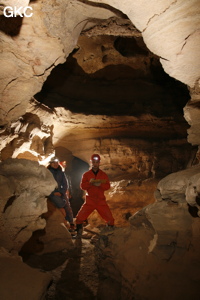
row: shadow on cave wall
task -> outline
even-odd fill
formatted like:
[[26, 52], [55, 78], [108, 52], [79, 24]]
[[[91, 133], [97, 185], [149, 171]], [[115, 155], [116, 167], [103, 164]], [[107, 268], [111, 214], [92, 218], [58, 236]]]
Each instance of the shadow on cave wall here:
[[22, 27], [23, 18], [19, 16], [10, 18], [6, 17], [3, 15], [1, 15], [0, 18], [0, 31], [5, 33], [5, 34], [14, 37], [12, 36], [16, 36], [20, 33], [21, 25]]

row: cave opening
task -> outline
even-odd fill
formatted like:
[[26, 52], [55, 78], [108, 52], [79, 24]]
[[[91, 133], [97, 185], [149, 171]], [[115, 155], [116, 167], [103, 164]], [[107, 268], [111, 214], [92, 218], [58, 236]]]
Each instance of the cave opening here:
[[[140, 172], [141, 168], [135, 165], [142, 165], [153, 164], [156, 169], [143, 170], [151, 177], [161, 178], [167, 174], [184, 168], [191, 159], [193, 147], [186, 142], [188, 125], [183, 116], [183, 108], [190, 98], [189, 91], [184, 84], [166, 74], [157, 56], [149, 51], [139, 31], [132, 25], [131, 30], [127, 30], [127, 23], [123, 24], [124, 32], [118, 35], [109, 28], [112, 18], [105, 24], [105, 20], [81, 32], [76, 46], [69, 56], [64, 64], [60, 64], [54, 68], [45, 82], [41, 91], [34, 96], [36, 100], [62, 116], [62, 121], [58, 118], [58, 122], [66, 122], [71, 126], [71, 120], [64, 120], [63, 108], [68, 118], [68, 111], [80, 125], [79, 130], [77, 124], [75, 130], [66, 128], [65, 134], [58, 134], [59, 124], [54, 130], [54, 145], [60, 145], [75, 151], [74, 139], [79, 141], [84, 152], [87, 147], [82, 140], [89, 141], [100, 140], [100, 146], [96, 147], [96, 142], [87, 154], [88, 158], [96, 148], [103, 156], [105, 162], [110, 155], [110, 164], [114, 163], [112, 169], [106, 162], [104, 167], [110, 171], [110, 175], [113, 179], [117, 178], [116, 173], [113, 177], [114, 169], [117, 165], [118, 178], [126, 178], [131, 173], [135, 180], [138, 176], [145, 179], [149, 176]], [[136, 161], [130, 158], [126, 150], [122, 150], [123, 144], [126, 149], [128, 143], [132, 152], [142, 151]], [[127, 164], [114, 162], [122, 157], [130, 161], [130, 168]], [[118, 140], [118, 146], [112, 147], [113, 140]], [[112, 156], [113, 147], [116, 153]], [[129, 170], [134, 166], [132, 174]], [[81, 121], [84, 115], [85, 120]], [[104, 140], [107, 145], [104, 146]], [[136, 167], [138, 171], [134, 172]], [[87, 124], [81, 125], [82, 122]]]
[[167, 117], [181, 117], [183, 113], [183, 108], [190, 98], [188, 89], [185, 85], [166, 74], [163, 69], [158, 57], [149, 51], [144, 42], [141, 35], [131, 36], [97, 35], [87, 36], [87, 33], [82, 33], [79, 38], [76, 47], [68, 57], [64, 64], [60, 64], [54, 68], [45, 82], [41, 91], [35, 95], [35, 99], [53, 109], [56, 107], [63, 107], [73, 113], [82, 113], [87, 115], [130, 116], [139, 116], [147, 114], [162, 118]]
[[[81, 124], [82, 116], [88, 116], [87, 123], [76, 135], [76, 130], [64, 133], [60, 139], [59, 135], [55, 140], [55, 144], [76, 150], [73, 145], [74, 139], [80, 140], [80, 147], [85, 148], [83, 137], [87, 140], [99, 140], [100, 146], [94, 146], [104, 157], [105, 167], [110, 173], [111, 178], [127, 179], [131, 173], [134, 179], [138, 177], [144, 179], [151, 177], [161, 178], [167, 174], [184, 168], [190, 159], [193, 147], [186, 142], [188, 125], [183, 116], [183, 108], [189, 99], [189, 91], [185, 85], [166, 74], [163, 69], [158, 57], [149, 51], [144, 42], [140, 32], [135, 30], [133, 36], [125, 35], [119, 36], [98, 34], [94, 28], [92, 32], [84, 31], [80, 34], [76, 47], [68, 57], [65, 63], [54, 68], [44, 84], [42, 90], [35, 95], [35, 99], [53, 110], [61, 108], [77, 116], [77, 122]], [[141, 152], [136, 159], [130, 158], [128, 151], [132, 154], [137, 151]], [[127, 160], [126, 164], [119, 162], [121, 155], [123, 160]], [[109, 117], [117, 117], [115, 124]], [[110, 164], [106, 163], [108, 154], [110, 158]], [[118, 140], [114, 146], [112, 144], [114, 140]], [[112, 158], [112, 151], [116, 152]], [[116, 168], [116, 175], [112, 168]], [[127, 117], [134, 118], [129, 121]], [[140, 171], [144, 169], [145, 175]], [[131, 150], [126, 150], [128, 145]], [[153, 170], [149, 166], [153, 164]], [[95, 125], [92, 124], [95, 119]], [[101, 126], [103, 121], [105, 125]], [[61, 128], [58, 126], [57, 131]], [[109, 166], [113, 163], [113, 167]]]

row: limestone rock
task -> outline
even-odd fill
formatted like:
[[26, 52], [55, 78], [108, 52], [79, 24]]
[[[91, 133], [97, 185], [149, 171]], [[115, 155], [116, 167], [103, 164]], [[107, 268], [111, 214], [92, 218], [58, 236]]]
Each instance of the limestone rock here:
[[[179, 203], [186, 201], [194, 207], [196, 202], [196, 207], [198, 207], [197, 198], [198, 200], [199, 182], [200, 166], [198, 165], [178, 172], [174, 173], [173, 173], [167, 176], [161, 180], [158, 184], [157, 189], [159, 192], [161, 196], [162, 200], [164, 200], [168, 201], [168, 200]], [[159, 196], [157, 200], [160, 200]]]
[[[156, 188], [158, 180], [152, 179], [147, 180], [137, 180], [133, 181], [129, 180], [124, 180], [113, 182], [111, 182], [111, 188], [105, 193], [108, 204], [112, 212], [113, 216], [115, 220], [115, 225], [118, 227], [122, 227], [129, 226], [129, 221], [133, 215], [144, 207], [154, 202], [155, 200], [154, 195], [154, 191]], [[96, 211], [89, 216], [88, 220], [90, 224], [95, 227], [106, 223], [101, 219]]]
[[1, 246], [4, 246], [8, 250], [19, 251], [24, 243], [29, 239], [33, 231], [44, 228], [46, 224], [45, 220], [41, 218], [42, 214], [47, 211], [46, 196], [48, 196], [55, 187], [56, 183], [52, 175], [44, 166], [40, 166], [37, 162], [30, 161], [23, 159], [9, 159], [0, 164], [1, 186]]
[[[29, 18], [19, 19], [13, 18], [12, 22], [7, 18], [3, 17], [1, 25], [1, 39], [3, 50], [0, 59], [2, 67], [1, 70], [1, 83], [2, 90], [0, 113], [1, 124], [5, 124], [11, 120], [15, 120], [26, 112], [26, 107], [32, 96], [40, 90], [44, 81], [50, 73], [54, 66], [64, 62], [68, 54], [72, 51], [76, 44], [77, 39], [82, 29], [87, 22], [87, 17], [85, 21], [85, 12], [88, 17], [93, 15], [95, 8], [91, 7], [87, 12], [85, 4], [78, 2], [72, 4], [71, 1], [62, 1], [55, 6], [53, 1], [49, 1], [45, 3], [39, 1], [29, 3], [33, 10], [33, 16]], [[109, 17], [114, 15], [105, 9], [99, 9], [99, 17]]]
[[[53, 125], [51, 124], [48, 125], [45, 121], [44, 124], [37, 114], [27, 113], [17, 121], [12, 123], [10, 130], [13, 132], [10, 135], [8, 129], [2, 130], [1, 158], [2, 161], [8, 158], [23, 158], [43, 162], [45, 165], [45, 159], [54, 153], [52, 141], [52, 134]], [[7, 135], [6, 141], [3, 139]]]
[[71, 235], [67, 229], [64, 223], [64, 218], [61, 212], [48, 200], [48, 212], [43, 215], [46, 221], [46, 225], [45, 230], [39, 238], [40, 243], [42, 243], [43, 247], [42, 245], [41, 251], [36, 251], [40, 255], [46, 253], [51, 253], [64, 250], [69, 250], [74, 248]]
[[50, 275], [46, 273], [40, 271], [36, 269], [31, 268], [25, 264], [21, 261], [20, 261], [19, 257], [12, 256], [1, 251], [0, 258], [0, 298], [10, 300], [16, 299], [27, 300], [27, 299], [34, 300], [44, 299], [45, 294], [52, 279]]
[[[194, 87], [199, 77], [199, 61], [200, 63], [198, 47], [199, 49], [199, 32], [198, 30], [200, 22], [199, 17], [199, 4], [198, 0], [194, 0], [189, 2], [175, 1], [171, 0], [163, 2], [159, 2], [155, 0], [151, 3], [145, 0], [141, 1], [128, 1], [108, 0], [106, 1], [98, 0], [97, 3], [106, 3], [117, 8], [127, 15], [133, 23], [142, 33], [145, 43], [150, 50], [161, 58], [161, 62], [166, 72], [171, 76], [179, 80], [192, 87]], [[191, 65], [196, 65], [195, 68], [192, 72], [189, 71]], [[196, 64], [196, 59], [198, 56], [198, 63]]]
[[[200, 226], [200, 219], [194, 219], [188, 210], [187, 203], [175, 203], [172, 201], [163, 200], [147, 206], [130, 218], [131, 227], [127, 228], [116, 228], [112, 233], [102, 234], [97, 247], [98, 259], [98, 263], [102, 280], [99, 287], [99, 295], [104, 298], [106, 297], [106, 290], [109, 289], [109, 293], [114, 295], [114, 299], [132, 299], [132, 294], [137, 299], [182, 299], [198, 298], [198, 281], [200, 278], [200, 273], [198, 269], [199, 260], [198, 251], [200, 244], [197, 238]], [[190, 246], [194, 244], [195, 249]], [[118, 287], [116, 291], [115, 286]]]
[[197, 173], [189, 179], [186, 190], [185, 194], [186, 196], [186, 200], [190, 206], [191, 205], [192, 207], [196, 207], [198, 211], [198, 216], [200, 216], [200, 205], [199, 201], [200, 187], [200, 173]]
[[187, 104], [184, 108], [184, 116], [190, 127], [188, 130], [188, 141], [193, 145], [200, 145], [199, 131], [200, 129], [199, 112], [200, 102], [199, 100], [200, 96], [196, 94], [196, 98], [187, 103]]

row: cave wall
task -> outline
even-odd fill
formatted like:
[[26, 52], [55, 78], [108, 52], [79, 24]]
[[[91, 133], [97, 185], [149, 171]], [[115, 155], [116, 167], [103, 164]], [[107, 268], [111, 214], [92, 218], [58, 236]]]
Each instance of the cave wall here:
[[7, 251], [15, 255], [20, 252], [23, 246], [32, 236], [33, 232], [35, 232], [35, 237], [33, 234], [34, 243], [28, 248], [40, 254], [44, 253], [60, 251], [60, 250], [72, 248], [71, 236], [64, 225], [64, 215], [51, 203], [47, 202], [47, 198], [52, 191], [56, 186], [56, 182], [51, 173], [46, 167], [40, 166], [38, 162], [25, 159], [8, 159], [0, 163], [0, 190], [1, 196], [0, 207], [1, 211], [0, 218], [0, 222], [1, 226], [0, 231], [0, 246]]
[[[78, 1], [60, 1], [58, 5], [54, 0], [48, 2], [38, 1], [29, 3], [32, 7], [34, 12], [32, 18], [15, 18], [9, 19], [1, 15], [1, 40], [3, 52], [1, 55], [1, 111], [0, 116], [1, 120], [0, 124], [6, 124], [12, 120], [18, 119], [21, 115], [25, 113], [27, 105], [33, 95], [40, 91], [41, 87], [53, 68], [59, 63], [63, 63], [68, 55], [76, 45], [77, 39], [82, 29], [87, 22], [88, 18], [93, 18], [95, 12], [94, 8]], [[113, 15], [109, 10], [99, 8], [98, 13], [98, 17], [108, 18]]]
[[11, 252], [19, 252], [22, 246], [31, 236], [33, 231], [43, 229], [46, 225], [45, 219], [40, 218], [42, 214], [47, 211], [46, 197], [51, 193], [52, 189], [56, 184], [53, 178], [45, 167], [40, 167], [38, 163], [27, 160], [18, 160], [10, 159], [0, 165], [1, 183], [0, 190], [1, 188], [1, 246]]

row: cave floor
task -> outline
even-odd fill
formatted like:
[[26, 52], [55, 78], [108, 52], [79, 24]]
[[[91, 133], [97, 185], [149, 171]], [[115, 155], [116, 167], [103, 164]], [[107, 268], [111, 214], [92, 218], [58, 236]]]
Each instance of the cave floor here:
[[50, 286], [46, 295], [45, 300], [93, 300], [97, 299], [98, 281], [98, 271], [95, 263], [94, 246], [94, 235], [91, 240], [91, 238], [73, 239], [74, 249], [66, 252], [65, 251], [53, 253], [46, 254], [41, 256], [36, 255], [32, 255], [27, 258], [23, 261], [32, 267], [37, 268], [48, 273], [52, 276], [52, 282]]
[[46, 300], [83, 300], [81, 299], [90, 300], [95, 300], [97, 292], [98, 286], [98, 272], [95, 264], [94, 251], [94, 245], [92, 245], [90, 239], [79, 239], [74, 241], [75, 247], [73, 251], [70, 251], [69, 255], [66, 261], [59, 267], [55, 269], [50, 272], [53, 278], [53, 282], [47, 293]]

